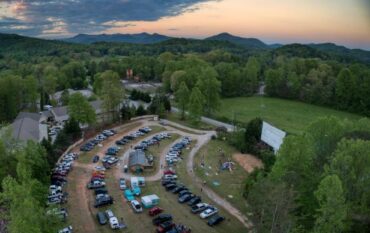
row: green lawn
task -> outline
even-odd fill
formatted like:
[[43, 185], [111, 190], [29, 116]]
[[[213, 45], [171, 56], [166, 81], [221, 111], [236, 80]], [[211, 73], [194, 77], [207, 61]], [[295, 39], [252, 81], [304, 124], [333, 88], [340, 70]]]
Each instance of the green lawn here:
[[[217, 193], [217, 194], [230, 202], [235, 207], [245, 214], [247, 213], [247, 204], [246, 199], [242, 196], [243, 194], [244, 184], [248, 174], [238, 163], [232, 160], [232, 154], [237, 153], [236, 149], [230, 146], [225, 142], [217, 140], [211, 140], [208, 144], [204, 145], [198, 152], [194, 159], [194, 171], [198, 177], [207, 182], [207, 186]], [[220, 162], [223, 163], [230, 160], [234, 162], [234, 166], [232, 171], [226, 170], [220, 170]], [[222, 153], [218, 150], [222, 148]], [[204, 162], [204, 166], [200, 165]]]
[[[215, 127], [211, 125], [207, 124], [203, 122], [199, 122], [198, 125], [194, 125], [189, 119], [187, 115], [187, 118], [184, 120], [179, 119], [181, 118], [181, 117], [179, 113], [171, 113], [166, 115], [166, 118], [171, 121], [175, 122], [188, 127], [191, 128], [203, 130], [213, 130]], [[182, 129], [181, 129], [183, 131], [187, 131]], [[193, 133], [191, 130], [190, 133]]]
[[290, 133], [299, 134], [314, 120], [320, 117], [331, 116], [335, 116], [342, 119], [357, 120], [362, 117], [361, 116], [328, 108], [307, 104], [295, 101], [285, 100], [276, 98], [260, 97], [243, 97], [239, 98], [235, 98], [223, 99], [221, 102], [220, 112], [216, 115], [219, 117], [225, 117], [232, 121], [235, 115], [236, 121], [243, 122], [247, 122], [256, 117], [262, 117], [262, 119]]

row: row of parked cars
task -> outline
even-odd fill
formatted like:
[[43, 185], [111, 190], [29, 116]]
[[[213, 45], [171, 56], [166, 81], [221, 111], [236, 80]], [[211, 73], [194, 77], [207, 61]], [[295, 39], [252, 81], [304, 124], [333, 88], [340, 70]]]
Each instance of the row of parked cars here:
[[208, 222], [207, 222], [209, 226], [213, 226], [218, 224], [224, 220], [224, 217], [218, 215], [218, 209], [215, 207], [207, 203], [203, 203], [201, 197], [194, 194], [188, 189], [185, 185], [178, 183], [174, 180], [176, 178], [168, 178], [169, 176], [164, 175], [162, 180], [162, 184], [166, 190], [166, 191], [171, 192], [178, 195], [178, 202], [182, 204], [186, 203], [190, 207], [193, 214], [199, 214], [200, 218], [205, 219], [209, 218]]
[[155, 135], [150, 139], [141, 141], [141, 142], [133, 148], [136, 150], [143, 150], [143, 151], [147, 150], [149, 146], [156, 145], [158, 145], [162, 139], [167, 139], [171, 138], [171, 135], [165, 132], [163, 132]]
[[96, 216], [97, 216], [97, 219], [100, 225], [106, 225], [109, 221], [109, 227], [110, 225], [111, 229], [121, 229], [126, 227], [127, 226], [123, 223], [119, 223], [118, 219], [114, 214], [112, 210], [109, 209], [105, 211], [99, 211]]
[[[47, 201], [47, 205], [52, 206], [62, 204], [67, 202], [68, 194], [65, 192], [63, 192], [63, 187], [67, 181], [67, 174], [71, 171], [73, 163], [78, 157], [80, 155], [77, 153], [69, 153], [62, 156], [59, 161], [55, 166], [52, 171], [51, 178], [51, 184], [49, 187], [49, 191]], [[68, 215], [68, 212], [66, 208], [62, 208], [59, 206], [54, 208], [49, 209], [46, 214], [50, 216], [52, 215], [55, 216], [65, 222]], [[59, 233], [72, 233], [72, 226], [69, 226], [60, 230], [59, 229]]]
[[115, 135], [117, 132], [115, 130], [111, 129], [109, 130], [105, 130], [103, 131], [99, 134], [93, 139], [86, 143], [80, 147], [80, 151], [88, 152], [89, 151], [93, 150], [95, 147], [97, 145], [108, 138], [109, 137]]
[[133, 140], [141, 136], [143, 136], [148, 133], [152, 131], [152, 129], [148, 127], [145, 127], [141, 128], [137, 131], [128, 135], [124, 136], [120, 139], [115, 142], [117, 146], [118, 145], [123, 145], [127, 144]]
[[183, 137], [179, 143], [174, 144], [166, 155], [165, 158], [168, 165], [171, 165], [177, 162], [181, 157], [182, 150], [188, 146], [191, 142], [192, 141], [190, 137]]

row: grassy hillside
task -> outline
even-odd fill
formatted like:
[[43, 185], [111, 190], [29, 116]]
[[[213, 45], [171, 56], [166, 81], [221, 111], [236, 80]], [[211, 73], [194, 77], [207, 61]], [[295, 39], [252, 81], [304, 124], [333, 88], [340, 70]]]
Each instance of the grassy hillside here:
[[238, 98], [223, 99], [221, 105], [220, 112], [218, 113], [218, 117], [225, 117], [232, 121], [235, 114], [236, 121], [243, 122], [247, 122], [256, 117], [261, 117], [266, 121], [290, 133], [299, 134], [309, 125], [309, 123], [320, 117], [331, 116], [335, 116], [342, 119], [356, 120], [362, 117], [361, 116], [349, 113], [339, 111], [323, 107], [316, 106], [299, 102], [274, 98], [260, 97], [244, 97]]

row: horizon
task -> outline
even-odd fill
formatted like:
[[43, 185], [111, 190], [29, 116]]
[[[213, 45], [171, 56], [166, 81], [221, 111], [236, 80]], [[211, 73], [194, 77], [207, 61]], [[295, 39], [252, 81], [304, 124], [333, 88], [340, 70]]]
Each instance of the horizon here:
[[365, 0], [348, 1], [344, 0], [330, 0], [323, 2], [318, 0], [302, 1], [282, 0], [278, 2], [271, 0], [175, 0], [170, 2], [161, 0], [154, 2], [149, 0], [95, 1], [81, 0], [75, 1], [67, 0], [59, 2], [48, 0], [7, 0], [0, 3], [0, 33], [13, 33], [25, 36], [47, 39], [58, 39], [69, 38], [79, 34], [122, 34], [155, 33], [172, 37], [202, 39], [225, 32], [237, 36], [245, 38], [256, 38], [267, 44], [289, 44], [293, 43], [308, 44], [332, 43], [354, 49], [370, 50], [370, 3]]

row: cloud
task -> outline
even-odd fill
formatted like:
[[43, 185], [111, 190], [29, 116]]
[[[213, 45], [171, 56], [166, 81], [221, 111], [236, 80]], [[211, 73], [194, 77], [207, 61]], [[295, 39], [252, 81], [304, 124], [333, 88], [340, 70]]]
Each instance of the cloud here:
[[198, 9], [198, 3], [220, 0], [104, 0], [10, 0], [0, 2], [0, 27], [1, 32], [10, 32], [36, 36], [51, 33], [58, 34], [97, 33], [115, 27], [131, 27], [136, 25], [129, 23], [132, 21], [156, 21], [164, 17], [170, 17]]

